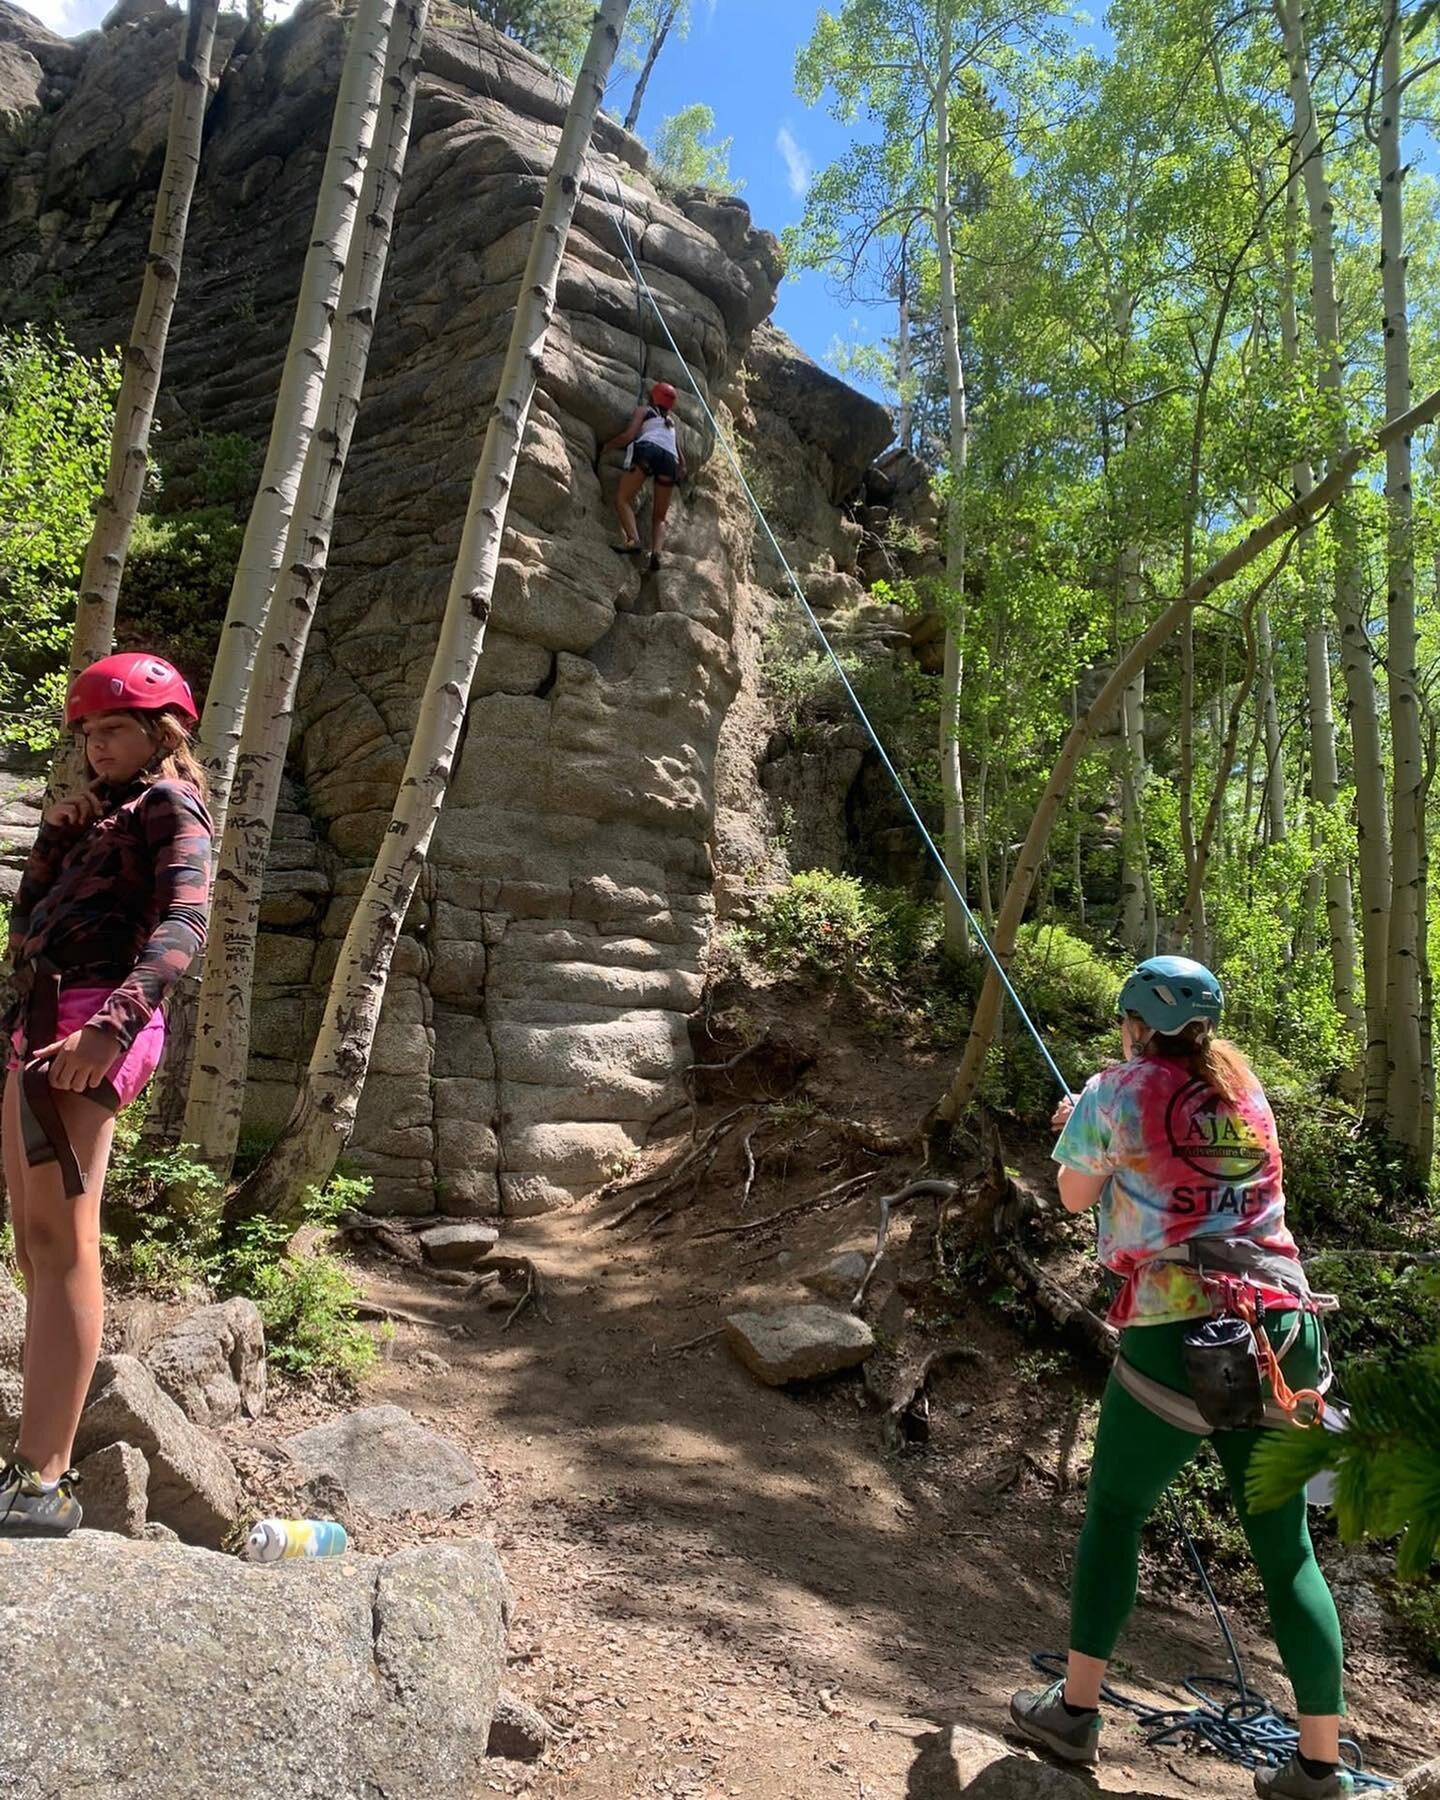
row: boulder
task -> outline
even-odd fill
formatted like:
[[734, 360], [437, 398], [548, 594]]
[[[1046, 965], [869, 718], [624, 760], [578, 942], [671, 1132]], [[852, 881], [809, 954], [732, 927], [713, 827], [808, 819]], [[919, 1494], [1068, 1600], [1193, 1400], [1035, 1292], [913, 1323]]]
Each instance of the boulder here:
[[354, 1504], [379, 1517], [406, 1512], [446, 1514], [467, 1503], [483, 1501], [485, 1492], [473, 1463], [462, 1447], [421, 1425], [406, 1409], [388, 1404], [356, 1411], [286, 1439], [284, 1447], [307, 1472], [334, 1476]]
[[463, 1269], [472, 1267], [499, 1243], [499, 1233], [496, 1228], [466, 1221], [434, 1226], [420, 1233], [420, 1242], [428, 1259], [437, 1266]]
[[136, 1538], [144, 1535], [147, 1520], [149, 1465], [143, 1453], [128, 1443], [114, 1443], [90, 1454], [78, 1466], [83, 1523], [86, 1528]]
[[0, 1790], [11, 1800], [84, 1792], [116, 1800], [192, 1800], [204, 1794], [239, 1800], [370, 1800], [381, 1794], [460, 1800], [483, 1789], [483, 1765], [504, 1656], [507, 1601], [503, 1575], [491, 1544], [471, 1539], [413, 1547], [384, 1559], [357, 1556], [256, 1568], [236, 1559], [177, 1545], [127, 1542], [83, 1530], [65, 1543], [0, 1542], [0, 1692]]
[[9, 1448], [19, 1430], [23, 1397], [23, 1380], [18, 1370], [0, 1366], [0, 1441], [0, 1453]]
[[489, 1755], [520, 1761], [536, 1760], [543, 1753], [550, 1739], [550, 1727], [543, 1715], [535, 1708], [508, 1691], [502, 1691], [497, 1699], [490, 1729], [488, 1751]]
[[820, 1267], [803, 1274], [799, 1278], [802, 1285], [825, 1298], [848, 1306], [854, 1297], [869, 1265], [869, 1258], [860, 1251], [852, 1250], [836, 1254]]
[[146, 1350], [144, 1361], [160, 1386], [193, 1422], [211, 1430], [230, 1423], [242, 1415], [254, 1419], [264, 1413], [267, 1375], [264, 1329], [259, 1311], [252, 1300], [237, 1296], [221, 1304], [200, 1308]]
[[796, 1305], [768, 1312], [744, 1311], [730, 1315], [725, 1321], [726, 1338], [738, 1358], [765, 1384], [774, 1385], [826, 1376], [854, 1367], [866, 1360], [876, 1347], [870, 1327], [860, 1318], [825, 1305]]
[[146, 1366], [133, 1357], [119, 1355], [101, 1359], [76, 1435], [75, 1456], [80, 1460], [112, 1444], [127, 1443], [142, 1451], [149, 1465], [149, 1515], [170, 1526], [187, 1543], [217, 1545], [237, 1522], [244, 1502], [234, 1468], [218, 1444], [191, 1421], [158, 1385]]
[[1440, 1758], [1436, 1758], [1410, 1773], [1393, 1792], [1391, 1800], [1440, 1800]]

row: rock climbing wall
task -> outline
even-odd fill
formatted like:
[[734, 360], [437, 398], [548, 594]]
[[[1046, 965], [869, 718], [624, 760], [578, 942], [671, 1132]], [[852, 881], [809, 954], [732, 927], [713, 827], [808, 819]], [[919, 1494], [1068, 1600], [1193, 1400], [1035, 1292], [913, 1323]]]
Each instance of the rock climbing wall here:
[[[727, 401], [786, 455], [784, 531], [814, 579], [849, 580], [860, 536], [839, 510], [890, 433], [887, 417], [766, 330], [762, 384], [784, 393], [778, 414], [747, 392], [741, 367], [781, 276], [776, 243], [739, 202], [703, 195], [664, 198], [646, 176], [644, 148], [607, 121], [596, 135], [511, 507], [494, 611], [453, 784], [397, 955], [354, 1142], [354, 1158], [392, 1210], [525, 1213], [562, 1203], [614, 1172], [681, 1099], [690, 1018], [701, 995], [714, 910], [717, 784], [736, 819], [755, 795], [753, 733], [735, 732], [730, 774], [717, 774], [717, 746], [743, 682], [751, 686], [775, 569], [757, 573], [748, 511], [654, 316], [638, 306], [610, 206], [621, 212], [689, 370], [728, 421]], [[505, 39], [475, 28], [433, 34], [426, 55], [385, 298], [300, 698], [285, 809], [277, 822], [255, 993], [248, 1125], [271, 1133], [287, 1114], [339, 941], [393, 800], [417, 711], [530, 234], [568, 95], [549, 70]], [[311, 0], [284, 26], [256, 39], [227, 14], [226, 65], [212, 109], [167, 372], [167, 429], [264, 437], [307, 234], [344, 34], [331, 0]], [[158, 165], [177, 14], [148, 11], [71, 47], [0, 1], [0, 79], [10, 124], [0, 151], [0, 276], [12, 308], [61, 284], [67, 325], [83, 343], [116, 342], [129, 324]], [[666, 567], [654, 575], [612, 553], [614, 461], [596, 476], [595, 451], [633, 407], [642, 373], [681, 388], [678, 416], [694, 478], [677, 500]]]

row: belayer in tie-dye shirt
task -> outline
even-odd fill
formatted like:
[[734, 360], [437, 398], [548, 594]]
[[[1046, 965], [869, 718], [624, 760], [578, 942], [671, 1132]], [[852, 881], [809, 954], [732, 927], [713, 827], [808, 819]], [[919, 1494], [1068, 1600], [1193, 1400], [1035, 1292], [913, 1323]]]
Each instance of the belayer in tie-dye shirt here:
[[1323, 1332], [1285, 1219], [1281, 1158], [1273, 1115], [1260, 1085], [1239, 1050], [1215, 1036], [1224, 1000], [1216, 976], [1191, 959], [1165, 955], [1140, 964], [1121, 988], [1120, 1005], [1124, 1062], [1093, 1076], [1076, 1101], [1064, 1100], [1056, 1114], [1060, 1201], [1070, 1213], [1099, 1205], [1099, 1257], [1124, 1282], [1110, 1316], [1122, 1329], [1119, 1360], [1105, 1390], [1088, 1483], [1085, 1520], [1074, 1562], [1068, 1659], [1063, 1680], [1013, 1696], [1010, 1717], [1024, 1736], [1066, 1761], [1089, 1765], [1099, 1760], [1101, 1694], [1106, 1671], [1136, 1598], [1141, 1532], [1163, 1493], [1210, 1434], [1263, 1582], [1276, 1641], [1294, 1690], [1298, 1722], [1298, 1750], [1282, 1766], [1256, 1769], [1255, 1791], [1271, 1800], [1335, 1800], [1353, 1789], [1340, 1761], [1343, 1649], [1335, 1606], [1310, 1544], [1303, 1492], [1265, 1514], [1250, 1511], [1245, 1482], [1262, 1429], [1212, 1428], [1196, 1407], [1185, 1341], [1227, 1291], [1219, 1282], [1212, 1297], [1203, 1272], [1242, 1280], [1258, 1294], [1263, 1323], [1288, 1384], [1311, 1388], [1324, 1362]]
[[[1273, 1114], [1258, 1081], [1246, 1068], [1233, 1098], [1219, 1093], [1184, 1061], [1144, 1054], [1099, 1072], [1089, 1080], [1070, 1113], [1053, 1153], [1056, 1162], [1083, 1175], [1106, 1178], [1099, 1202], [1099, 1257], [1124, 1283], [1109, 1316], [1115, 1325], [1154, 1324], [1206, 1317], [1212, 1305], [1195, 1270], [1175, 1261], [1157, 1260], [1160, 1252], [1197, 1238], [1246, 1238], [1282, 1256], [1294, 1258], [1297, 1249], [1285, 1225], [1281, 1157]], [[1266, 1304], [1284, 1304], [1286, 1291], [1256, 1279]]]

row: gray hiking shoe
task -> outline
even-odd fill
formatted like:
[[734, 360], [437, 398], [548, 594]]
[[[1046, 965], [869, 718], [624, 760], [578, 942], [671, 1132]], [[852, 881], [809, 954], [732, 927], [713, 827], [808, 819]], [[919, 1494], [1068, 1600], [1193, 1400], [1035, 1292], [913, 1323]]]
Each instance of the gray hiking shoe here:
[[1254, 1780], [1256, 1793], [1270, 1800], [1332, 1800], [1354, 1793], [1354, 1785], [1350, 1772], [1343, 1767], [1319, 1779], [1306, 1773], [1296, 1756], [1282, 1766], [1256, 1769]]
[[17, 1458], [0, 1469], [0, 1535], [32, 1537], [62, 1537], [70, 1535], [80, 1524], [83, 1510], [72, 1492], [79, 1481], [74, 1469], [67, 1471], [53, 1488], [46, 1487], [29, 1464]]
[[1064, 1682], [1062, 1678], [1041, 1691], [1018, 1691], [1010, 1701], [1010, 1715], [1015, 1725], [1024, 1736], [1066, 1762], [1092, 1766], [1098, 1763], [1101, 1722], [1098, 1712], [1075, 1716], [1068, 1712], [1063, 1702]]

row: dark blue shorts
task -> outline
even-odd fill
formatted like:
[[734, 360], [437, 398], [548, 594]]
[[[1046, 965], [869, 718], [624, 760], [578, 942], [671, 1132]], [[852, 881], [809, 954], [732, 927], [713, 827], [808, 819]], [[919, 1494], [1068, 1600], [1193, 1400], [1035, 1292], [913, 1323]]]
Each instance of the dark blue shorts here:
[[677, 458], [656, 444], [636, 441], [633, 446], [633, 465], [662, 485], [673, 485], [678, 478], [679, 470]]

